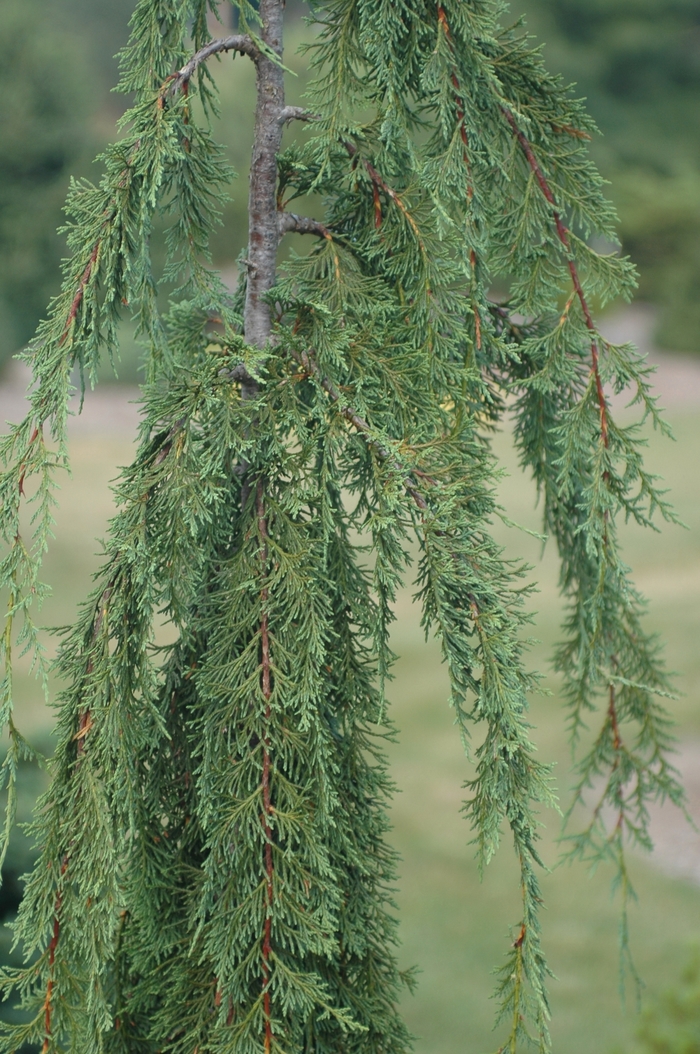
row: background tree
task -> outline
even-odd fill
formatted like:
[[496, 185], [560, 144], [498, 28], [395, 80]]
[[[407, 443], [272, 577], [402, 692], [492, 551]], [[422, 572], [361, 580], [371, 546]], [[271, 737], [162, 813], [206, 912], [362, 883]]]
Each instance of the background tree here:
[[61, 222], [68, 176], [80, 161], [85, 145], [84, 126], [86, 115], [85, 69], [77, 43], [49, 28], [37, 8], [33, 10], [31, 4], [7, 1], [0, 6], [0, 29], [7, 53], [0, 72], [0, 88], [6, 103], [0, 135], [0, 362], [27, 342], [32, 335], [51, 295], [55, 292], [62, 245], [55, 231]]
[[640, 270], [640, 295], [660, 308], [655, 337], [663, 347], [698, 352], [700, 258], [698, 254], [700, 182], [700, 7], [695, 0], [648, 0], [644, 3], [629, 3], [625, 0], [517, 0], [512, 6], [513, 14], [525, 14], [528, 28], [545, 44], [547, 65], [575, 84], [604, 135], [593, 143], [594, 156], [604, 175], [612, 181], [611, 194], [620, 212], [622, 244]]
[[[136, 461], [123, 473], [103, 571], [57, 661], [65, 683], [51, 786], [40, 802], [33, 831], [41, 847], [16, 926], [30, 963], [5, 978], [32, 1017], [5, 1029], [4, 1050], [32, 1040], [51, 1050], [404, 1050], [410, 1041], [396, 1010], [397, 993], [411, 979], [397, 969], [391, 899], [396, 860], [385, 842], [387, 782], [381, 744], [390, 732], [383, 689], [393, 661], [388, 639], [394, 597], [409, 562], [408, 538], [415, 535], [424, 625], [441, 639], [463, 737], [479, 729], [467, 806], [481, 862], [487, 864], [508, 824], [520, 870], [521, 910], [498, 985], [504, 1049], [515, 1051], [526, 1036], [548, 1049], [547, 967], [540, 939], [537, 808], [553, 799], [549, 769], [533, 757], [526, 697], [537, 681], [524, 665], [527, 585], [490, 536], [495, 466], [488, 434], [505, 412], [504, 393], [516, 396], [518, 450], [543, 494], [546, 526], [559, 547], [568, 613], [559, 655], [576, 735], [588, 713], [602, 709], [602, 730], [580, 763], [580, 793], [596, 780], [602, 793], [589, 827], [573, 839], [573, 855], [614, 859], [626, 903], [625, 840], [648, 844], [647, 801], [683, 797], [668, 761], [667, 679], [618, 548], [615, 522], [621, 513], [643, 525], [672, 512], [641, 463], [639, 427], [616, 425], [603, 387], [630, 388], [643, 413], [662, 429], [644, 366], [631, 346], [611, 346], [598, 334], [589, 303], [631, 293], [635, 277], [627, 260], [594, 251], [592, 238], [614, 239], [614, 215], [584, 148], [593, 126], [583, 110], [489, 3], [370, 4], [353, 0], [315, 3], [311, 111], [285, 105], [282, 57], [283, 0], [237, 4], [239, 33], [211, 41], [203, 1], [139, 0], [122, 60], [122, 89], [135, 94], [122, 139], [106, 152], [102, 182], [74, 184], [65, 286], [30, 350], [35, 379], [29, 415], [4, 439], [0, 524], [7, 546], [2, 583], [9, 595], [2, 704], [11, 740], [4, 770], [10, 785], [28, 746], [12, 721], [11, 627], [42, 662], [31, 611], [50, 527], [53, 475], [66, 462], [65, 425], [71, 370], [94, 379], [101, 354], [115, 353], [119, 315], [129, 306], [148, 350], [143, 423]], [[217, 100], [206, 62], [222, 52], [239, 52], [256, 64], [257, 96], [250, 182], [248, 247], [234, 298], [207, 264], [207, 242], [230, 174], [206, 122]], [[176, 286], [168, 315], [161, 318], [149, 242], [158, 210], [168, 221], [165, 280]], [[277, 273], [279, 239], [289, 231], [313, 236], [315, 248]], [[307, 144], [281, 150], [283, 127], [294, 119], [311, 125]], [[287, 206], [312, 194], [323, 197], [323, 219], [302, 216]], [[31, 542], [25, 541], [19, 513], [25, 496], [36, 503]], [[508, 304], [486, 298], [493, 276], [511, 285]], [[153, 648], [156, 620], [166, 615], [174, 642]]]

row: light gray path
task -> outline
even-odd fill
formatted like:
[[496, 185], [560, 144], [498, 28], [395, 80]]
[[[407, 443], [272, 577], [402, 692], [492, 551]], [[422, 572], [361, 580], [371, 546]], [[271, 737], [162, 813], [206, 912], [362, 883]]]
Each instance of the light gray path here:
[[[656, 367], [654, 385], [661, 407], [671, 410], [690, 410], [700, 407], [700, 356], [661, 351], [654, 346], [652, 337], [654, 325], [654, 310], [647, 305], [634, 304], [605, 318], [601, 326], [602, 334], [612, 343], [632, 342], [647, 355], [649, 363]], [[625, 403], [624, 393], [614, 401]]]
[[679, 809], [667, 804], [663, 806], [655, 805], [650, 808], [652, 837], [654, 842], [652, 861], [661, 870], [673, 877], [689, 880], [700, 886], [700, 741], [687, 741], [681, 745], [675, 762], [687, 794], [689, 814], [694, 822], [695, 829], [687, 820]]
[[[104, 384], [93, 391], [86, 392], [82, 413], [78, 414], [80, 402], [76, 395], [71, 402], [72, 416], [69, 423], [69, 435], [78, 437], [97, 436], [134, 436], [139, 420], [138, 408], [135, 402], [139, 396], [139, 388], [116, 383]], [[6, 422], [20, 422], [27, 409], [25, 394], [30, 378], [29, 371], [22, 364], [14, 362], [4, 371], [0, 380], [0, 434], [6, 432]]]

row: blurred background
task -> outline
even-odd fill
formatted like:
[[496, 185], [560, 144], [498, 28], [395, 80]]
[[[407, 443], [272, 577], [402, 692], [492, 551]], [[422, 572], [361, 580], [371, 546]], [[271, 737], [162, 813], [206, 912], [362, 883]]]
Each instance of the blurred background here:
[[[672, 704], [679, 735], [678, 764], [686, 779], [692, 813], [700, 820], [700, 334], [700, 0], [514, 0], [510, 9], [544, 42], [548, 66], [578, 85], [603, 134], [592, 147], [619, 210], [622, 243], [641, 271], [639, 297], [633, 306], [614, 310], [604, 321], [612, 338], [634, 338], [657, 366], [657, 388], [676, 434], [675, 444], [650, 436], [649, 466], [664, 477], [687, 529], [667, 528], [659, 537], [630, 528], [625, 533], [627, 558], [650, 602], [649, 621], [666, 640], [669, 665], [678, 672], [679, 701]], [[390, 755], [397, 785], [393, 838], [403, 857], [397, 900], [401, 911], [402, 963], [419, 965], [418, 989], [404, 1007], [419, 1054], [485, 1054], [499, 1045], [492, 1031], [491, 970], [501, 962], [518, 911], [515, 866], [506, 843], [480, 884], [460, 810], [460, 786], [471, 774], [446, 702], [447, 686], [437, 644], [422, 640], [409, 582], [397, 605], [394, 645], [400, 656], [390, 694], [399, 735]], [[92, 159], [113, 136], [124, 101], [111, 90], [118, 79], [114, 55], [126, 39], [133, 0], [0, 0], [0, 89], [4, 103], [0, 131], [0, 420], [20, 418], [26, 377], [11, 356], [28, 341], [58, 284], [64, 242], [56, 232], [70, 175], [100, 178]], [[557, 815], [543, 815], [543, 852], [552, 872], [544, 878], [544, 936], [557, 978], [552, 984], [554, 1050], [569, 1054], [700, 1054], [700, 834], [664, 808], [653, 815], [657, 847], [652, 857], [631, 860], [639, 901], [632, 911], [632, 945], [646, 986], [641, 1014], [618, 997], [617, 908], [604, 868], [591, 877], [580, 868], [557, 867], [559, 823]], [[54, 591], [41, 616], [47, 627], [71, 622], [99, 563], [100, 542], [113, 509], [110, 482], [130, 457], [137, 420], [138, 351], [126, 321], [118, 380], [108, 372], [71, 425], [73, 476], [65, 481], [46, 573]], [[512, 555], [528, 559], [538, 584], [532, 661], [551, 694], [533, 700], [534, 736], [543, 758], [554, 760], [562, 801], [568, 801], [571, 761], [556, 679], [547, 666], [561, 616], [554, 553], [523, 532], [498, 525], [493, 529]], [[234, 276], [236, 258], [244, 243], [247, 162], [252, 130], [253, 73], [249, 63], [228, 58], [212, 65], [222, 90], [222, 113], [217, 132], [239, 174], [212, 250], [224, 276]], [[508, 474], [500, 486], [510, 518], [527, 528], [539, 528], [533, 487], [518, 471], [507, 426], [495, 442]], [[21, 728], [49, 752], [53, 713], [45, 707], [39, 687], [24, 670], [19, 680], [17, 701]], [[21, 875], [31, 863], [31, 848], [20, 833], [12, 843], [0, 892], [0, 920], [10, 922], [21, 895]], [[289, 102], [299, 102], [304, 89], [304, 59], [293, 53], [304, 32], [300, 5], [288, 0], [291, 25], [287, 53]], [[28, 767], [23, 773], [20, 812], [26, 820], [43, 777]], [[0, 959], [11, 958], [9, 931], [2, 927]], [[230, 10], [221, 9], [226, 29], [232, 26]]]

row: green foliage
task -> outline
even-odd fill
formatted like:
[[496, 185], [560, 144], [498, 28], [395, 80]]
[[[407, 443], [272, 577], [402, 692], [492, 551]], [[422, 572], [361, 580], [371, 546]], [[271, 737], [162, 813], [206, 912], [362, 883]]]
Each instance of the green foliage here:
[[0, 138], [0, 362], [29, 339], [55, 288], [63, 246], [55, 231], [62, 218], [62, 209], [69, 175], [80, 160], [85, 144], [85, 68], [78, 46], [68, 36], [49, 31], [39, 6], [14, 0], [6, 0], [0, 7], [0, 30], [6, 54], [0, 72], [0, 88], [4, 102]]
[[[207, 264], [207, 245], [230, 173], [191, 97], [216, 110], [215, 84], [202, 65], [187, 87], [174, 74], [207, 39], [205, 0], [139, 0], [122, 60], [122, 89], [135, 96], [120, 142], [106, 150], [101, 184], [74, 183], [64, 288], [29, 351], [35, 378], [29, 414], [3, 441], [0, 526], [7, 549], [0, 580], [9, 595], [2, 708], [10, 720], [12, 621], [22, 619], [21, 642], [42, 664], [31, 604], [42, 595], [38, 569], [50, 534], [55, 469], [66, 465], [66, 402], [74, 365], [89, 379], [116, 349], [118, 320], [127, 306], [148, 349], [139, 450], [116, 487], [119, 503], [95, 589], [62, 645], [57, 667], [64, 681], [51, 785], [39, 803], [33, 830], [42, 855], [30, 878], [15, 930], [31, 964], [5, 974], [4, 992], [18, 991], [29, 1022], [4, 1028], [1, 1050], [36, 1041], [47, 1051], [405, 1051], [410, 1040], [396, 1012], [397, 993], [411, 979], [397, 970], [391, 896], [396, 862], [384, 839], [389, 792], [381, 741], [391, 734], [384, 689], [393, 660], [388, 641], [393, 599], [407, 571], [409, 537], [420, 545], [416, 578], [426, 631], [438, 634], [452, 684], [452, 705], [466, 746], [477, 728], [476, 771], [464, 806], [484, 868], [508, 826], [519, 868], [522, 907], [498, 982], [502, 1049], [514, 1052], [528, 1039], [548, 1050], [547, 966], [540, 935], [538, 807], [554, 801], [549, 767], [535, 759], [526, 700], [538, 679], [525, 668], [528, 584], [491, 538], [496, 464], [488, 437], [515, 396], [518, 450], [543, 493], [546, 525], [559, 549], [569, 611], [557, 660], [566, 680], [573, 730], [602, 708], [603, 729], [580, 765], [581, 790], [600, 779], [603, 793], [592, 825], [573, 841], [574, 855], [614, 859], [626, 902], [625, 841], [648, 844], [647, 800], [683, 797], [667, 758], [666, 676], [617, 546], [616, 519], [674, 515], [641, 463], [639, 426], [617, 426], [602, 387], [632, 388], [643, 416], [663, 428], [649, 390], [648, 371], [630, 346], [612, 347], [598, 335], [588, 304], [630, 294], [635, 278], [628, 260], [591, 249], [592, 237], [614, 238], [615, 217], [584, 147], [592, 121], [519, 35], [499, 28], [499, 4], [328, 0], [314, 5], [312, 121], [308, 140], [279, 157], [278, 201], [321, 195], [326, 207], [316, 246], [287, 265], [269, 297], [275, 320], [272, 340], [262, 348], [245, 343], [242, 318], [246, 271], [232, 299]], [[168, 222], [166, 280], [176, 287], [168, 315], [161, 319], [148, 239], [158, 214]], [[24, 542], [19, 508], [32, 480], [33, 534]], [[239, 22], [261, 48], [256, 11], [240, 0]], [[509, 304], [493, 304], [485, 295], [497, 276], [511, 283]], [[154, 647], [155, 624], [169, 621], [174, 643]], [[612, 833], [602, 826], [607, 804], [616, 810]], [[26, 748], [11, 724], [15, 752]]]
[[[95, 149], [108, 138], [103, 126], [112, 127], [120, 102], [111, 92], [117, 72], [115, 53], [128, 36], [127, 22], [133, 8], [132, 0], [49, 0], [35, 1], [4, 0], [0, 7], [0, 31], [7, 53], [0, 78], [6, 107], [0, 134], [0, 366], [32, 337], [50, 299], [59, 288], [61, 259], [65, 252], [65, 242], [56, 229], [63, 224], [63, 208], [70, 175], [89, 171]], [[136, 356], [129, 347], [122, 355], [130, 367]], [[114, 374], [109, 365], [101, 372], [108, 381]], [[130, 379], [137, 380], [134, 360]], [[119, 369], [120, 380], [129, 373]]]

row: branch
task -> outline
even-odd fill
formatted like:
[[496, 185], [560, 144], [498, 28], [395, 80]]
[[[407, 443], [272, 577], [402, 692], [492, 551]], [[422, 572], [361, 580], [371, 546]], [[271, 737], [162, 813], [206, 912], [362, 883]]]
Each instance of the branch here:
[[576, 264], [572, 256], [568, 229], [563, 222], [550, 186], [535, 156], [530, 142], [519, 127], [513, 114], [505, 105], [500, 107], [516, 137], [545, 198], [551, 207], [559, 239], [566, 253], [568, 267], [576, 294], [580, 302], [586, 325], [591, 335], [591, 351], [592, 371], [595, 379], [596, 391], [599, 408], [603, 445], [607, 448], [609, 444], [607, 406], [603, 388], [599, 365], [598, 334], [581, 283]]
[[94, 267], [98, 259], [100, 250], [102, 243], [102, 236], [95, 243], [87, 264], [81, 276], [77, 290], [73, 300], [67, 317], [62, 335], [58, 343], [59, 348], [63, 345], [68, 337], [72, 326], [75, 320], [84, 297], [85, 290], [89, 282]]
[[281, 211], [278, 214], [278, 224], [280, 237], [287, 233], [293, 232], [301, 234], [315, 234], [331, 240], [331, 234], [327, 227], [320, 222], [311, 218], [303, 217], [293, 213]]
[[282, 110], [279, 116], [280, 125], [294, 120], [297, 120], [305, 122], [318, 120], [319, 116], [302, 107], [287, 105]]
[[233, 51], [248, 55], [256, 63], [260, 56], [260, 51], [249, 35], [239, 34], [211, 41], [194, 54], [187, 64], [180, 69], [167, 83], [167, 92], [174, 95], [188, 83], [200, 65], [213, 55], [223, 52]]
[[[369, 161], [364, 159], [362, 163], [368, 174], [373, 186], [375, 214], [375, 226], [378, 230], [382, 224], [381, 205], [377, 191], [382, 190], [401, 211], [411, 227], [423, 257], [427, 263], [428, 256], [425, 245], [416, 222], [400, 196], [383, 178]], [[357, 147], [349, 141], [344, 141], [344, 145], [350, 157], [354, 159], [357, 153]]]
[[390, 186], [386, 182], [368, 160], [364, 160], [364, 166], [375, 188], [380, 189], [388, 196], [401, 211], [406, 218], [412, 229], [420, 248], [422, 255], [427, 258], [426, 250], [418, 226], [401, 198], [395, 190]]

